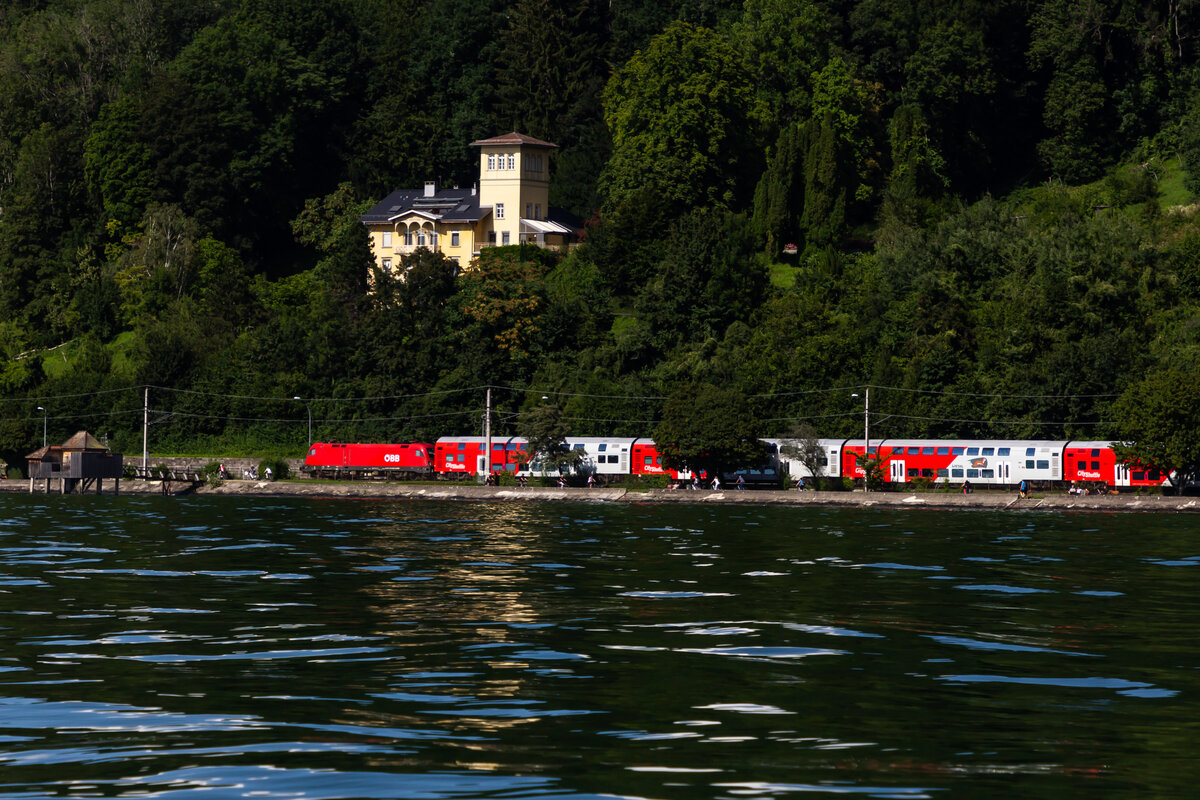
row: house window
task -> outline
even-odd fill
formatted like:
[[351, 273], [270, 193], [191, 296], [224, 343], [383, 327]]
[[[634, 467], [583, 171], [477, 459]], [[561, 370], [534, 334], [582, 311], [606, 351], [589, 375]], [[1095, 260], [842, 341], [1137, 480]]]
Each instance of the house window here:
[[526, 203], [526, 217], [531, 219], [533, 215], [532, 208], [532, 203]]
[[392, 261], [390, 258], [383, 258], [382, 261], [382, 267], [384, 271], [391, 271]]
[[417, 232], [417, 246], [424, 246], [426, 243], [426, 237], [425, 232], [422, 230]]
[[413, 243], [413, 235], [411, 231], [406, 231], [404, 234], [404, 244], [407, 246], [411, 246]]
[[534, 205], [534, 219], [541, 219], [542, 217], [541, 208], [540, 203]]
[[383, 232], [382, 237], [382, 246], [385, 248], [392, 248], [392, 232]]
[[496, 240], [496, 233], [493, 229], [492, 231], [488, 231], [488, 244], [495, 244]]
[[489, 154], [487, 161], [487, 170], [496, 170], [496, 159], [494, 154]]
[[503, 231], [501, 235], [502, 239], [502, 245], [510, 245], [510, 231]]
[[438, 236], [437, 232], [430, 232], [430, 242], [431, 246], [436, 248], [438, 244]]
[[516, 170], [515, 154], [509, 153], [507, 156], [507, 170]]
[[496, 203], [494, 207], [494, 215], [495, 219], [504, 219], [504, 203]]
[[460, 247], [460, 233], [456, 231], [451, 232], [451, 247]]

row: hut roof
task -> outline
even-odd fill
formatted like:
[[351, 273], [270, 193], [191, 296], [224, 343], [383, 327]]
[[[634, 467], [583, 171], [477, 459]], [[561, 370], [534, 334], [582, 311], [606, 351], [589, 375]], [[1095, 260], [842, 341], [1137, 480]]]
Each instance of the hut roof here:
[[60, 446], [64, 451], [93, 451], [106, 452], [108, 448], [87, 431], [79, 431]]

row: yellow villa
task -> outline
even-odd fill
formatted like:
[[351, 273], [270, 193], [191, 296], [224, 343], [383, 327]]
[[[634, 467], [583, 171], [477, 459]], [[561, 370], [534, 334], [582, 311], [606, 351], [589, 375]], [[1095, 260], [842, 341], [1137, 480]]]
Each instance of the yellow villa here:
[[429, 180], [422, 189], [396, 189], [360, 218], [368, 228], [377, 266], [390, 271], [403, 255], [423, 247], [439, 252], [465, 267], [484, 247], [528, 243], [555, 249], [567, 245], [579, 230], [570, 216], [548, 206], [549, 156], [556, 145], [516, 132], [471, 143], [479, 149], [479, 187], [439, 189]]

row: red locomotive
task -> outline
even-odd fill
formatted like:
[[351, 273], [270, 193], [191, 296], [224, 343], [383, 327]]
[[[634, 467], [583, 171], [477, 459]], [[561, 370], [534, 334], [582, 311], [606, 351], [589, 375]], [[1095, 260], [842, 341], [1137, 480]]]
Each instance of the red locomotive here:
[[419, 443], [387, 444], [339, 443], [314, 443], [310, 447], [302, 470], [316, 477], [331, 478], [366, 478], [377, 477], [410, 478], [430, 475], [433, 471], [433, 445]]

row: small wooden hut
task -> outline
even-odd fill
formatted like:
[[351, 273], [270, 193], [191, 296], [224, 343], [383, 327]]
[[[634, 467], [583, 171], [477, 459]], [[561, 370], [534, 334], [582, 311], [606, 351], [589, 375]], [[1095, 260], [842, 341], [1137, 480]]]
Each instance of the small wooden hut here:
[[60, 493], [65, 494], [78, 490], [81, 494], [94, 486], [96, 494], [101, 493], [104, 478], [115, 479], [115, 491], [119, 493], [123, 464], [123, 455], [112, 452], [87, 431], [80, 431], [61, 445], [51, 445], [35, 451], [27, 456], [30, 480], [30, 493], [35, 490], [36, 481], [45, 480], [44, 491], [49, 493], [52, 479], [57, 478], [60, 482]]

